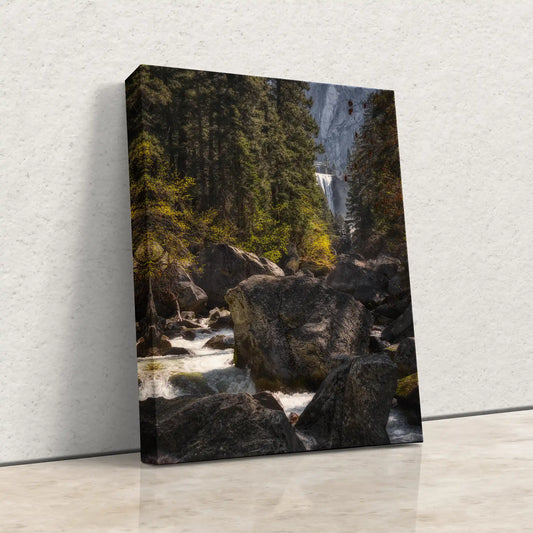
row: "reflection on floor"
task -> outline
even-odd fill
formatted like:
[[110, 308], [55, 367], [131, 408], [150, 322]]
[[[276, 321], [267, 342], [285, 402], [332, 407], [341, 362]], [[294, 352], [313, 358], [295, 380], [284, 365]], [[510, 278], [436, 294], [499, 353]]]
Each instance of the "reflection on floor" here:
[[156, 467], [140, 465], [138, 454], [121, 455], [0, 468], [0, 527], [1, 531], [150, 532], [306, 532], [491, 531], [533, 531], [533, 474], [533, 410], [424, 422], [424, 444], [323, 452]]

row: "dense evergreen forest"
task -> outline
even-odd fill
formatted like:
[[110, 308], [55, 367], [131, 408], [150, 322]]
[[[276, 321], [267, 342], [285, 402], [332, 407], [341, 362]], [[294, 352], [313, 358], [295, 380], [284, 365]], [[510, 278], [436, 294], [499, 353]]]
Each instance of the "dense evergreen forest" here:
[[201, 248], [210, 243], [229, 243], [279, 263], [291, 244], [304, 261], [327, 267], [334, 266], [336, 252], [355, 253], [367, 257], [387, 252], [406, 261], [405, 234], [394, 99], [392, 91], [375, 91], [365, 103], [363, 128], [356, 134], [347, 173], [350, 179], [346, 221], [333, 219], [316, 180], [314, 164], [319, 146], [314, 143], [318, 128], [310, 113], [311, 101], [306, 95], [308, 84], [304, 82], [198, 71], [145, 66], [138, 69], [127, 84], [127, 96], [133, 239], [137, 273], [157, 275], [169, 262], [189, 266]]
[[[142, 460], [153, 464], [419, 441], [421, 434], [414, 331], [407, 266], [394, 99], [392, 92], [367, 90], [354, 104], [349, 88], [318, 87], [329, 96], [314, 108], [309, 84], [303, 82], [160, 67], [142, 66], [126, 81], [136, 321]], [[340, 149], [331, 125], [333, 116], [343, 133], [343, 151], [355, 135], [345, 175], [333, 171], [317, 172], [318, 153]], [[333, 189], [337, 186], [344, 214], [347, 189], [346, 219], [334, 216]], [[314, 115], [331, 142], [326, 149], [317, 144], [319, 131]], [[326, 121], [317, 117], [317, 108], [325, 112]]]
[[407, 256], [398, 142], [394, 96], [392, 91], [377, 91], [370, 96], [364, 106], [364, 122], [361, 132], [357, 133], [349, 164], [350, 186], [347, 202], [347, 223], [351, 237], [350, 248], [364, 256], [374, 256], [380, 253], [388, 253], [406, 262]]
[[333, 261], [331, 216], [315, 178], [314, 162], [317, 148], [315, 141], [317, 126], [309, 112], [311, 102], [306, 96], [307, 83], [256, 77], [144, 66], [138, 69], [127, 84], [127, 96], [133, 242], [137, 270], [156, 274], [168, 263], [190, 264], [197, 252], [206, 244], [226, 242], [278, 262], [291, 242], [303, 259], [331, 267]]

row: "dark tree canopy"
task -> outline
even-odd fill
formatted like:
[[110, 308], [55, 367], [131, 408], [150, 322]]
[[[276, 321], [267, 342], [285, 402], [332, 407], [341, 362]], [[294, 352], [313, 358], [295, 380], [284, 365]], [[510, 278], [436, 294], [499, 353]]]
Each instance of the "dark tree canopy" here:
[[315, 177], [314, 163], [316, 151], [315, 138], [318, 128], [310, 113], [311, 102], [306, 96], [307, 84], [301, 82], [178, 69], [142, 66], [127, 81], [128, 130], [132, 187], [131, 191], [133, 243], [137, 271], [155, 275], [170, 262], [189, 264], [200, 247], [210, 242], [229, 242], [278, 262], [290, 242], [294, 244], [303, 258], [326, 264], [332, 263], [330, 216]]
[[354, 148], [350, 162], [350, 187], [347, 204], [348, 222], [353, 231], [355, 250], [366, 251], [373, 243], [380, 242], [379, 250], [404, 258], [406, 254], [404, 217], [394, 96], [391, 91], [379, 91], [372, 94], [366, 102], [364, 120], [361, 132], [356, 136]]

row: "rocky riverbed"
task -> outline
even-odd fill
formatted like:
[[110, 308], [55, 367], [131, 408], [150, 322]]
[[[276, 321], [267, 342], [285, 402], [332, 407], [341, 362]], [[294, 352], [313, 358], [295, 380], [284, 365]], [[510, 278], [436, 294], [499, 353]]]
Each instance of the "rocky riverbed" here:
[[[174, 297], [176, 307], [189, 309], [164, 320], [157, 316], [155, 298], [149, 294], [147, 316], [140, 325], [138, 370], [143, 460], [159, 463], [395, 443], [422, 441], [415, 351], [409, 293], [404, 290], [399, 263], [389, 257], [369, 262], [344, 258], [329, 275], [320, 277], [291, 263], [289, 276], [272, 263], [229, 246], [218, 245], [203, 254], [201, 273], [194, 280], [182, 274], [175, 293], [159, 291], [157, 298], [164, 299], [168, 309]], [[198, 286], [211, 270], [218, 272], [217, 281]], [[222, 293], [227, 306], [206, 311], [209, 302], [220, 303]]]
[[[172, 346], [188, 350], [190, 354], [147, 357], [138, 359], [139, 401], [157, 397], [171, 399], [196, 392], [200, 394], [231, 393], [247, 393], [254, 394], [258, 392], [248, 369], [237, 368], [234, 363], [234, 348], [216, 349], [204, 346], [212, 339], [219, 335], [233, 337], [233, 329], [210, 330], [206, 327], [208, 319], [198, 321], [201, 327], [191, 340], [180, 337], [171, 339]], [[310, 392], [274, 393], [288, 416], [292, 413], [300, 414], [315, 394]]]
[[[147, 357], [138, 359], [139, 397], [140, 402], [156, 398], [170, 400], [180, 397], [226, 393], [235, 394], [248, 393], [252, 395], [258, 392], [248, 369], [241, 369], [234, 365], [234, 348], [216, 349], [205, 347], [209, 340], [219, 335], [233, 336], [233, 330], [228, 328], [217, 330], [210, 330], [207, 326], [208, 319], [199, 320], [200, 327], [192, 340], [177, 336], [170, 341], [173, 347], [187, 350], [189, 354]], [[411, 424], [405, 412], [395, 404], [389, 411], [386, 429], [390, 443], [401, 443], [422, 441], [421, 426]], [[287, 419], [300, 417], [315, 395], [313, 391], [288, 392], [270, 391], [282, 407]], [[306, 449], [316, 448], [315, 442], [296, 428], [296, 432]]]

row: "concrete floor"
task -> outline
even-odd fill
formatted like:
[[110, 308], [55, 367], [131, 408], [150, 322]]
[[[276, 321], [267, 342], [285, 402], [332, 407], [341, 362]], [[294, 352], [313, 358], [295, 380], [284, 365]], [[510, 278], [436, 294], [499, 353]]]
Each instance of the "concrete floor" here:
[[424, 444], [369, 448], [155, 467], [140, 464], [138, 453], [0, 468], [0, 531], [5, 532], [17, 531], [132, 532], [332, 532], [463, 531], [474, 532], [497, 531], [533, 531], [533, 410], [424, 422]]

